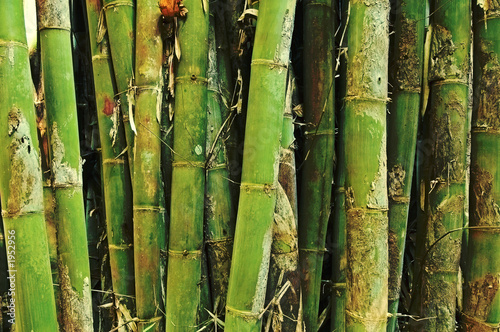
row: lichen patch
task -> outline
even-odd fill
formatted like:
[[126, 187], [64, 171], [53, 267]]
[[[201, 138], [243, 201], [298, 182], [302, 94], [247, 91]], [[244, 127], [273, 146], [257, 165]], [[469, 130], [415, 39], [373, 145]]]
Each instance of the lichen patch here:
[[90, 293], [90, 285], [89, 278], [87, 277], [83, 279], [82, 290], [82, 294], [78, 294], [72, 286], [68, 268], [60, 259], [58, 264], [59, 270], [60, 291], [59, 298], [60, 306], [63, 310], [61, 317], [62, 330], [66, 331], [81, 332], [93, 332], [93, 319], [91, 313], [92, 303]]
[[51, 168], [53, 179], [53, 184], [56, 186], [82, 185], [82, 180], [81, 161], [77, 169], [70, 166], [68, 162], [63, 162], [66, 156], [65, 151], [65, 147], [60, 137], [58, 128], [57, 123], [53, 123], [52, 128], [52, 132], [50, 133], [51, 149], [52, 156]]
[[480, 75], [477, 84], [477, 113], [475, 121], [475, 126], [497, 131], [500, 130], [500, 65], [498, 57], [494, 52], [490, 51], [490, 44], [483, 40], [479, 42], [479, 51], [476, 56], [480, 67], [479, 71]]
[[481, 168], [477, 165], [473, 165], [472, 172], [472, 179], [471, 183], [472, 189], [472, 200], [476, 203], [472, 205], [474, 208], [472, 212], [473, 217], [471, 221], [471, 226], [500, 226], [500, 208], [495, 200], [492, 192], [494, 179], [491, 173]]
[[465, 291], [466, 300], [464, 309], [467, 314], [476, 318], [477, 319], [484, 321], [488, 318], [491, 308], [492, 303], [496, 296], [500, 287], [500, 275], [495, 275], [488, 273], [483, 277], [472, 281], [467, 284]]
[[454, 43], [451, 31], [440, 25], [435, 25], [433, 31], [431, 43], [430, 62], [430, 67], [429, 80], [443, 80], [451, 77], [464, 78], [464, 75], [457, 65], [453, 55], [457, 49], [457, 47]]
[[402, 26], [401, 29], [401, 39], [398, 44], [398, 56], [396, 64], [397, 65], [396, 74], [396, 79], [397, 87], [401, 90], [405, 90], [420, 91], [421, 83], [420, 76], [421, 78], [420, 62], [417, 50], [417, 27], [418, 21], [409, 19], [403, 14], [401, 21]]
[[399, 200], [400, 198], [404, 196], [404, 189], [406, 174], [405, 170], [403, 169], [401, 165], [394, 165], [388, 175], [389, 176], [388, 183], [388, 190], [389, 198], [395, 201]]
[[70, 30], [71, 28], [70, 15], [69, 2], [62, 0], [38, 0], [37, 3], [37, 8], [38, 26], [40, 30], [47, 28], [57, 29], [57, 28]]
[[11, 164], [11, 176], [9, 182], [9, 196], [7, 202], [7, 209], [4, 213], [11, 216], [34, 212], [39, 212], [43, 210], [42, 180], [39, 156], [37, 152], [37, 144], [31, 139], [30, 130], [30, 125], [19, 109], [13, 106], [8, 115], [8, 133], [11, 140], [9, 147], [9, 153]]

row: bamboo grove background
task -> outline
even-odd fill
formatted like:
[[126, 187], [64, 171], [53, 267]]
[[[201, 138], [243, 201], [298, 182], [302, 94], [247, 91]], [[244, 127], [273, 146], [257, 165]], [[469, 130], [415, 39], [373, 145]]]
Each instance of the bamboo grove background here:
[[355, 331], [500, 331], [500, 136], [500, 3], [496, 0], [183, 0], [38, 0], [31, 2], [0, 0], [0, 194], [2, 211], [0, 263], [1, 331]]

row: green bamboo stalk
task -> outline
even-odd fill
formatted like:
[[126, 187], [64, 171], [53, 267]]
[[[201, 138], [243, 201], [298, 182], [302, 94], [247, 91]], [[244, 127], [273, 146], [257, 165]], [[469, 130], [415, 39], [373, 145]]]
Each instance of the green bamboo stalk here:
[[345, 331], [345, 316], [346, 294], [346, 221], [345, 196], [345, 176], [346, 172], [345, 167], [345, 146], [344, 123], [345, 113], [341, 110], [337, 112], [337, 118], [339, 130], [336, 141], [336, 158], [334, 195], [333, 230], [333, 239], [334, 245], [332, 253], [333, 260], [332, 283], [333, 281], [332, 298], [332, 306], [331, 327], [332, 331], [341, 332]]
[[[6, 248], [9, 267], [9, 288], [14, 287], [15, 294], [11, 293], [8, 299], [8, 309], [14, 307], [15, 315], [9, 315], [10, 323], [15, 322], [15, 331], [58, 331], [55, 303], [51, 277], [50, 264], [43, 208], [42, 176], [38, 148], [38, 140], [35, 123], [35, 112], [24, 21], [23, 1], [1, 1], [0, 3], [0, 91], [0, 136], [0, 140], [2, 155], [0, 159], [0, 191], [3, 223], [7, 245], [15, 245], [15, 248]], [[9, 243], [8, 240], [15, 241], [15, 244]]]
[[59, 0], [50, 0], [37, 2], [38, 25], [40, 36], [41, 64], [47, 116], [47, 124], [49, 143], [49, 154], [51, 165], [51, 184], [54, 192], [55, 210], [55, 220], [57, 232], [60, 293], [59, 300], [61, 329], [65, 331], [79, 330], [84, 331], [92, 331], [92, 308], [90, 286], [90, 273], [82, 187], [82, 174], [80, 154], [72, 57], [69, 2]]
[[295, 140], [292, 110], [292, 96], [295, 85], [292, 71], [290, 70], [287, 88], [287, 92], [283, 118], [283, 126], [281, 138], [280, 157], [278, 179], [277, 197], [274, 218], [269, 274], [267, 288], [266, 304], [274, 300], [273, 305], [270, 310], [266, 324], [266, 332], [271, 325], [275, 331], [296, 331], [297, 327], [302, 328], [302, 322], [300, 280], [297, 222], [298, 220], [295, 154], [293, 149]]
[[400, 292], [407, 224], [415, 155], [420, 104], [423, 67], [423, 52], [425, 32], [425, 26], [426, 2], [419, 0], [407, 0], [397, 4], [398, 9], [394, 26], [395, 34], [395, 46], [394, 59], [396, 67], [394, 75], [391, 80], [393, 88], [392, 101], [387, 119], [388, 123], [388, 136], [387, 157], [388, 161], [389, 231], [389, 290], [388, 303], [390, 316], [387, 331], [395, 331], [396, 329]]
[[225, 147], [222, 140], [222, 128], [223, 122], [222, 118], [223, 100], [218, 71], [219, 65], [216, 46], [214, 26], [214, 17], [211, 13], [208, 41], [208, 64], [207, 77], [208, 81], [207, 98], [207, 128], [206, 151], [207, 151], [205, 213], [205, 232], [208, 257], [208, 263], [210, 271], [210, 280], [214, 309], [219, 315], [224, 314], [233, 245], [235, 219], [232, 213], [232, 201], [229, 189], [228, 174]]
[[166, 316], [166, 331], [197, 331], [209, 305], [203, 290], [208, 285], [203, 276], [203, 228], [205, 193], [205, 184], [207, 112], [207, 85], [209, 18], [208, 1], [187, 0], [183, 3], [189, 11], [186, 18], [178, 20], [179, 38], [182, 55], [176, 75], [174, 118], [174, 152], [172, 183], [171, 216], [169, 237]]
[[[344, 332], [345, 328], [346, 279], [346, 267], [347, 263], [346, 252], [346, 218], [345, 195], [345, 133], [345, 112], [343, 102], [346, 91], [346, 80], [341, 80], [337, 87], [337, 91], [340, 96], [336, 98], [337, 102], [336, 117], [336, 123], [338, 130], [335, 143], [335, 170], [334, 177], [333, 196], [332, 200], [334, 205], [333, 211], [332, 234], [333, 245], [332, 252], [332, 283], [331, 306], [331, 331]], [[336, 37], [339, 48], [337, 55], [336, 71], [342, 77], [346, 77], [346, 68], [347, 54], [342, 51], [346, 49], [346, 40], [345, 36], [348, 26], [348, 14], [349, 0], [341, 0], [338, 10], [340, 23], [340, 29]]]
[[276, 202], [276, 194], [279, 160], [280, 137], [283, 119], [283, 105], [285, 100], [287, 72], [295, 12], [296, 1], [266, 0], [260, 5], [253, 52], [245, 138], [240, 195], [232, 263], [229, 284], [225, 326], [225, 331], [260, 331], [261, 315], [264, 305], [272, 239], [273, 216]]
[[432, 142], [424, 173], [425, 193], [425, 238], [417, 238], [422, 244], [426, 254], [419, 254], [422, 258], [421, 267], [415, 297], [419, 304], [416, 314], [426, 318], [413, 324], [413, 329], [431, 331], [455, 331], [455, 324], [457, 287], [462, 233], [456, 232], [449, 235], [431, 248], [437, 239], [448, 231], [463, 226], [466, 191], [466, 153], [468, 122], [467, 118], [470, 35], [470, 0], [464, 0], [449, 2], [445, 0], [434, 0], [431, 19], [433, 30], [430, 52], [429, 76], [430, 96], [426, 127], [425, 139]]
[[[38, 132], [39, 144], [39, 149], [41, 157], [42, 182], [43, 190], [44, 210], [50, 261], [52, 276], [52, 281], [54, 285], [54, 294], [56, 299], [58, 299], [59, 293], [59, 275], [58, 266], [57, 243], [57, 234], [55, 212], [55, 200], [54, 193], [52, 189], [50, 173], [50, 159], [48, 151], [49, 141], [48, 142], [47, 123], [47, 116], [45, 106], [43, 102], [43, 82], [38, 89], [35, 100], [37, 119], [36, 118]], [[58, 315], [60, 314], [59, 307], [57, 307]]]
[[302, 165], [302, 186], [299, 203], [299, 237], [300, 261], [302, 276], [301, 284], [303, 292], [304, 322], [307, 330], [316, 331], [318, 327], [318, 316], [321, 288], [321, 276], [328, 220], [330, 213], [331, 190], [333, 175], [334, 143], [334, 108], [335, 103], [334, 94], [334, 24], [333, 9], [334, 3], [330, 0], [306, 0], [304, 5], [304, 119], [306, 126], [305, 159]]
[[478, 1], [474, 8], [474, 85], [476, 89], [474, 103], [471, 156], [471, 186], [470, 191], [471, 203], [470, 226], [475, 228], [469, 230], [469, 239], [467, 257], [467, 264], [465, 273], [466, 279], [464, 287], [464, 305], [461, 322], [464, 331], [491, 331], [500, 330], [500, 296], [498, 292], [500, 285], [500, 215], [497, 207], [500, 200], [500, 160], [498, 152], [500, 148], [500, 91], [498, 85], [500, 78], [500, 41], [498, 37], [500, 30], [500, 4], [493, 2], [486, 2]]
[[[239, 135], [236, 123], [240, 120], [236, 109], [232, 109], [231, 106], [233, 96], [234, 84], [233, 72], [231, 58], [232, 47], [229, 41], [230, 37], [234, 37], [234, 27], [228, 25], [227, 20], [228, 11], [230, 8], [230, 13], [235, 13], [237, 6], [236, 1], [216, 1], [211, 8], [214, 8], [215, 32], [215, 39], [217, 50], [218, 73], [221, 102], [221, 114], [223, 123], [225, 124], [222, 136], [226, 152], [226, 162], [228, 171], [229, 187], [232, 204], [232, 214], [236, 217], [236, 211], [239, 194], [239, 186], [241, 171], [241, 162], [242, 148], [243, 144], [238, 140]], [[236, 28], [236, 32], [240, 31]], [[235, 21], [230, 23], [237, 23]]]
[[97, 37], [98, 29], [98, 20], [101, 9], [100, 2], [95, 2], [88, 0], [86, 3], [90, 45], [92, 57], [95, 97], [100, 138], [102, 165], [102, 176], [107, 235], [113, 290], [123, 310], [129, 310], [128, 314], [117, 311], [117, 321], [126, 320], [123, 316], [129, 314], [134, 318], [135, 306], [133, 299], [135, 295], [134, 272], [132, 206], [132, 192], [127, 159], [123, 152], [127, 146], [124, 130], [120, 123], [119, 114], [119, 108], [114, 101], [115, 89], [107, 38], [98, 43]]
[[141, 320], [138, 325], [140, 331], [158, 331], [163, 329], [162, 311], [163, 305], [162, 282], [164, 268], [161, 264], [161, 251], [165, 246], [164, 196], [161, 172], [161, 150], [160, 131], [162, 92], [163, 83], [161, 78], [162, 72], [162, 42], [158, 26], [160, 18], [160, 13], [157, 1], [151, 0], [139, 0], [137, 4], [135, 69], [136, 99], [135, 120], [137, 131], [135, 139], [135, 146], [133, 184], [134, 192], [133, 199], [135, 280], [137, 317]]
[[388, 279], [388, 226], [387, 211], [388, 207], [387, 188], [386, 147], [386, 114], [388, 71], [388, 48], [389, 44], [388, 27], [389, 0], [376, 0], [370, 1], [350, 0], [349, 26], [347, 33], [348, 54], [347, 61], [347, 82], [345, 104], [345, 164], [346, 216], [347, 234], [346, 331], [386, 331]]
[[[106, 23], [100, 21], [101, 28], [106, 27], [107, 35], [109, 39], [109, 47], [112, 59], [113, 69], [117, 92], [116, 96], [118, 100], [125, 129], [125, 137], [128, 148], [127, 152], [131, 175], [133, 174], [134, 154], [135, 124], [132, 111], [133, 103], [130, 99], [129, 87], [131, 86], [134, 77], [135, 15], [135, 0], [102, 0], [102, 9], [105, 13]], [[97, 35], [98, 44], [104, 36]], [[104, 31], [98, 31], [101, 35]]]

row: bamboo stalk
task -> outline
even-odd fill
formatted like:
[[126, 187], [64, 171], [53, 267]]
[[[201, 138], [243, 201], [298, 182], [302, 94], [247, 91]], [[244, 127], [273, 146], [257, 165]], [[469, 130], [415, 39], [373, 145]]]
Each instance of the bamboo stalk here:
[[334, 94], [334, 20], [331, 0], [313, 1], [304, 1], [304, 118], [306, 125], [305, 160], [302, 165], [302, 186], [299, 203], [299, 237], [300, 261], [302, 277], [301, 284], [303, 292], [304, 314], [304, 319], [306, 330], [316, 331], [318, 327], [318, 316], [321, 288], [321, 276], [328, 220], [330, 213], [331, 190], [333, 175], [334, 141], [334, 108], [335, 103]]
[[135, 282], [137, 315], [140, 320], [138, 324], [139, 331], [159, 331], [163, 329], [162, 311], [163, 305], [162, 279], [165, 275], [160, 252], [165, 246], [164, 195], [161, 174], [161, 151], [160, 130], [162, 91], [163, 83], [161, 79], [162, 71], [162, 41], [158, 26], [160, 18], [160, 13], [157, 2], [153, 0], [138, 0], [137, 5], [135, 61], [136, 106], [135, 113], [136, 128], [133, 183], [134, 193], [133, 198], [134, 238]]
[[388, 118], [388, 137], [387, 156], [388, 160], [389, 230], [389, 312], [388, 331], [396, 331], [397, 315], [399, 302], [404, 253], [410, 197], [415, 155], [420, 104], [420, 99], [423, 69], [423, 52], [425, 32], [425, 23], [426, 5], [425, 1], [416, 0], [412, 1], [397, 3], [398, 9], [395, 22], [395, 49], [394, 58], [396, 69], [391, 81], [394, 88], [392, 95], [392, 102]]
[[461, 326], [464, 331], [492, 331], [500, 329], [500, 297], [498, 293], [500, 282], [500, 217], [497, 208], [500, 197], [500, 170], [498, 166], [500, 162], [498, 153], [500, 146], [500, 111], [499, 107], [500, 97], [500, 91], [498, 85], [500, 78], [500, 42], [498, 38], [500, 31], [500, 5], [496, 3], [482, 3], [478, 1], [474, 7], [474, 84], [476, 89], [474, 103], [473, 122], [472, 126], [471, 183], [470, 193], [471, 201], [470, 225], [467, 258], [464, 289], [464, 305], [461, 321]]
[[281, 141], [277, 196], [274, 218], [269, 274], [267, 290], [266, 303], [274, 301], [269, 314], [266, 325], [266, 332], [271, 325], [274, 331], [301, 331], [302, 325], [301, 296], [297, 223], [298, 222], [296, 172], [294, 145], [294, 128], [292, 110], [292, 97], [295, 86], [295, 80], [290, 69], [283, 118], [283, 125]]
[[[106, 27], [107, 35], [109, 39], [109, 47], [111, 54], [113, 67], [113, 71], [116, 84], [117, 93], [113, 96], [119, 104], [123, 121], [125, 128], [125, 137], [128, 148], [127, 152], [130, 169], [130, 174], [133, 175], [133, 171], [135, 127], [135, 123], [130, 118], [134, 116], [133, 111], [133, 102], [130, 98], [129, 89], [133, 81], [134, 74], [135, 18], [135, 0], [102, 0], [102, 10], [105, 14], [106, 22], [98, 22], [102, 27]], [[103, 36], [98, 35], [98, 43], [102, 41]], [[98, 31], [101, 35], [104, 31]]]
[[49, 154], [51, 165], [51, 184], [54, 192], [55, 210], [55, 221], [57, 230], [58, 262], [60, 290], [59, 299], [61, 329], [65, 331], [79, 330], [84, 331], [93, 331], [90, 284], [90, 273], [82, 187], [82, 173], [80, 154], [75, 90], [72, 59], [70, 14], [69, 3], [59, 0], [49, 1], [37, 1], [38, 26], [40, 34], [40, 42], [42, 75], [47, 116], [47, 124], [49, 143]]
[[228, 172], [226, 162], [226, 151], [221, 136], [223, 128], [222, 111], [224, 104], [218, 70], [220, 67], [214, 27], [214, 17], [211, 13], [208, 41], [209, 47], [207, 77], [208, 81], [207, 98], [207, 132], [206, 147], [207, 155], [205, 211], [205, 231], [208, 256], [208, 264], [210, 268], [210, 280], [214, 309], [219, 314], [224, 314], [233, 245], [235, 217], [232, 213], [232, 199], [229, 191]]
[[[132, 192], [127, 159], [123, 152], [127, 146], [124, 130], [119, 118], [119, 108], [115, 103], [113, 98], [115, 94], [114, 81], [112, 74], [111, 61], [106, 37], [99, 43], [97, 39], [99, 14], [101, 9], [100, 2], [87, 1], [87, 15], [94, 81], [95, 98], [101, 148], [103, 189], [106, 220], [107, 237], [109, 249], [109, 257], [112, 275], [113, 290], [116, 294], [118, 302], [123, 305], [123, 310], [128, 310], [133, 318], [135, 311], [135, 305], [132, 299], [135, 295], [134, 272], [132, 206]], [[126, 320], [118, 309], [117, 313], [117, 320]]]
[[[46, 226], [49, 253], [52, 276], [52, 281], [54, 285], [54, 295], [57, 300], [59, 296], [59, 276], [58, 265], [57, 242], [57, 234], [55, 212], [55, 200], [54, 193], [52, 189], [50, 173], [50, 159], [48, 151], [49, 143], [47, 129], [47, 116], [45, 106], [43, 102], [43, 82], [40, 74], [40, 85], [35, 100], [37, 119], [36, 118], [38, 132], [39, 144], [39, 149], [41, 157], [42, 183], [43, 189], [44, 211], [44, 215]], [[59, 307], [57, 307], [58, 318], [60, 316]]]
[[174, 152], [172, 183], [171, 218], [169, 237], [169, 255], [167, 284], [166, 323], [166, 331], [197, 331], [204, 315], [210, 306], [204, 289], [208, 285], [204, 277], [203, 246], [203, 222], [204, 218], [205, 186], [207, 111], [207, 85], [209, 8], [208, 3], [195, 0], [187, 0], [183, 3], [189, 11], [185, 19], [178, 19], [179, 39], [182, 56], [176, 74], [174, 118]]
[[51, 276], [49, 255], [43, 209], [43, 199], [42, 178], [38, 147], [38, 139], [36, 130], [33, 91], [31, 80], [22, 1], [0, 1], [0, 60], [0, 117], [0, 142], [2, 154], [0, 161], [0, 187], [3, 224], [7, 245], [15, 245], [15, 249], [7, 247], [7, 257], [10, 271], [9, 288], [14, 287], [16, 292], [8, 298], [8, 309], [12, 308], [15, 313], [8, 316], [15, 325], [16, 331], [58, 331], [54, 295]]
[[387, 217], [388, 201], [387, 195], [386, 140], [386, 114], [388, 70], [388, 48], [389, 44], [388, 25], [389, 1], [383, 0], [366, 1], [350, 0], [349, 26], [347, 33], [348, 56], [347, 61], [347, 83], [345, 103], [345, 181], [347, 238], [346, 331], [385, 331], [387, 315], [388, 275], [388, 221]]
[[226, 309], [225, 331], [260, 331], [262, 310], [264, 305], [272, 239], [273, 214], [276, 202], [276, 191], [278, 172], [280, 136], [282, 130], [283, 108], [286, 90], [286, 81], [295, 12], [295, 1], [267, 0], [260, 4], [258, 20], [252, 59], [249, 100], [246, 126], [242, 176], [234, 246]]
[[[344, 99], [346, 92], [346, 80], [341, 80], [337, 86], [337, 90], [340, 96], [336, 98], [337, 103], [336, 116], [336, 123], [338, 130], [335, 143], [335, 167], [333, 193], [333, 212], [332, 235], [333, 240], [332, 259], [332, 266], [331, 331], [345, 332], [346, 279], [346, 269], [347, 265], [346, 250], [346, 217], [345, 194], [345, 118]], [[340, 14], [340, 27], [336, 37], [339, 48], [336, 58], [335, 68], [340, 77], [346, 77], [346, 69], [347, 55], [345, 51], [347, 47], [345, 35], [348, 27], [349, 19], [349, 0], [340, 0], [340, 7], [337, 9]]]
[[333, 257], [333, 263], [332, 280], [333, 284], [332, 295], [332, 320], [331, 325], [332, 331], [342, 332], [345, 331], [346, 282], [346, 217], [345, 194], [345, 176], [346, 172], [345, 167], [345, 144], [344, 123], [345, 113], [341, 110], [337, 112], [337, 118], [339, 130], [336, 142], [336, 158], [334, 195], [333, 230], [333, 238], [334, 246], [332, 255]]
[[426, 127], [425, 139], [432, 142], [424, 173], [425, 191], [425, 238], [417, 237], [426, 253], [419, 256], [424, 259], [421, 263], [421, 280], [417, 280], [417, 286], [413, 301], [419, 301], [418, 316], [428, 318], [414, 323], [412, 329], [418, 330], [455, 331], [455, 324], [457, 287], [462, 235], [460, 231], [451, 234], [433, 246], [435, 241], [446, 232], [463, 226], [466, 191], [466, 148], [468, 125], [467, 115], [470, 36], [470, 0], [454, 1], [450, 3], [445, 0], [434, 0], [431, 19], [433, 30], [430, 52], [429, 80], [430, 84], [430, 96]]

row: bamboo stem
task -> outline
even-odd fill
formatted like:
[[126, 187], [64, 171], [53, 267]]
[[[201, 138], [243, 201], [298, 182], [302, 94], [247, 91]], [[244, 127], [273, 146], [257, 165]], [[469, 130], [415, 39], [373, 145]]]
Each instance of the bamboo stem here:
[[0, 0], [0, 25], [0, 64], [0, 116], [2, 120], [0, 124], [0, 185], [3, 227], [6, 241], [14, 241], [15, 248], [7, 248], [8, 260], [10, 272], [9, 287], [15, 287], [15, 296], [8, 297], [8, 305], [14, 306], [15, 317], [8, 316], [15, 324], [16, 331], [58, 331], [55, 303], [51, 274], [45, 222], [43, 212], [43, 200], [42, 177], [38, 147], [32, 84], [31, 80], [22, 1], [10, 1]]
[[57, 0], [37, 1], [38, 26], [40, 35], [41, 65], [47, 120], [51, 177], [55, 206], [54, 214], [57, 231], [57, 243], [60, 292], [58, 302], [61, 315], [60, 322], [62, 330], [67, 331], [79, 330], [84, 331], [93, 331], [90, 283], [90, 272], [82, 186], [82, 169], [80, 155], [76, 101], [72, 57], [69, 2]]
[[164, 196], [161, 173], [161, 151], [160, 130], [162, 93], [163, 83], [161, 79], [162, 71], [162, 42], [159, 29], [160, 11], [156, 0], [137, 0], [135, 63], [135, 120], [137, 132], [134, 149], [133, 201], [135, 281], [137, 315], [140, 320], [138, 324], [138, 331], [159, 331], [163, 330], [162, 308], [164, 307], [162, 285], [165, 267], [162, 263], [161, 250], [165, 248]]
[[396, 331], [397, 315], [399, 302], [404, 252], [407, 229], [407, 224], [415, 155], [420, 104], [423, 67], [423, 52], [425, 32], [425, 24], [426, 2], [419, 0], [409, 1], [398, 3], [395, 25], [395, 49], [394, 58], [396, 71], [391, 81], [394, 88], [390, 112], [387, 118], [388, 124], [388, 139], [387, 156], [388, 160], [389, 230], [389, 312], [388, 331]]
[[[127, 159], [123, 152], [127, 146], [124, 130], [119, 118], [119, 107], [114, 102], [115, 89], [107, 38], [98, 43], [97, 39], [99, 14], [101, 9], [100, 2], [87, 1], [87, 14], [94, 81], [95, 97], [101, 147], [102, 169], [102, 175], [107, 236], [109, 251], [109, 257], [112, 274], [113, 291], [124, 296], [117, 295], [118, 302], [123, 305], [124, 310], [129, 310], [131, 316], [135, 316], [135, 305], [133, 299], [135, 295], [133, 243], [132, 204], [132, 191]], [[119, 309], [116, 313], [117, 320], [124, 319], [123, 314]]]
[[347, 31], [348, 54], [347, 63], [347, 84], [345, 102], [345, 180], [347, 240], [346, 331], [385, 331], [387, 318], [388, 274], [388, 221], [387, 217], [388, 201], [387, 195], [386, 138], [386, 115], [388, 68], [388, 51], [389, 41], [388, 28], [389, 0], [364, 1], [350, 0], [349, 27]]
[[[498, 106], [500, 101], [500, 91], [498, 87], [498, 82], [500, 78], [500, 43], [498, 37], [500, 30], [500, 5], [492, 3], [487, 7], [478, 1], [474, 8], [474, 83], [475, 87], [472, 131], [470, 207], [471, 213], [470, 226], [479, 228], [469, 230], [469, 239], [465, 273], [464, 296], [464, 302], [461, 325], [464, 331], [491, 331], [498, 330], [500, 326], [500, 297], [498, 293], [500, 282], [500, 218], [497, 208], [500, 197], [500, 170], [498, 166], [500, 162], [498, 153], [500, 146], [500, 111]], [[486, 226], [483, 230], [480, 226]]]
[[427, 120], [424, 138], [432, 143], [423, 173], [425, 186], [425, 217], [424, 221], [425, 237], [416, 237], [425, 251], [430, 250], [426, 260], [421, 262], [421, 268], [417, 275], [422, 277], [416, 284], [413, 301], [419, 301], [418, 316], [428, 318], [411, 324], [414, 330], [455, 331], [455, 318], [458, 275], [462, 235], [459, 231], [449, 236], [444, 240], [433, 246], [436, 239], [449, 230], [463, 226], [466, 192], [466, 150], [468, 131], [468, 88], [470, 37], [470, 0], [465, 0], [450, 2], [443, 0], [435, 0], [431, 18], [433, 33], [431, 42], [429, 74], [430, 90], [429, 108], [426, 113]]
[[233, 254], [233, 263], [231, 267], [226, 314], [225, 330], [229, 332], [236, 331], [260, 331], [262, 311], [264, 307], [272, 237], [273, 214], [275, 209], [279, 158], [280, 136], [282, 129], [283, 111], [286, 89], [286, 81], [295, 12], [295, 1], [268, 0], [260, 4], [259, 13], [252, 59], [250, 85], [243, 160], [243, 168]]
[[334, 18], [332, 5], [336, 5], [331, 0], [313, 1], [304, 1], [304, 118], [306, 125], [305, 160], [301, 166], [302, 173], [299, 214], [299, 239], [301, 274], [301, 284], [303, 292], [304, 318], [306, 330], [316, 331], [318, 327], [318, 321], [322, 270], [327, 228], [330, 212], [333, 174], [334, 144], [334, 112], [335, 106], [334, 67]]
[[210, 303], [206, 293], [208, 282], [204, 276], [204, 260], [203, 247], [204, 235], [203, 231], [206, 171], [207, 89], [208, 80], [207, 76], [208, 58], [209, 14], [208, 1], [185, 0], [184, 4], [189, 11], [186, 18], [178, 19], [179, 41], [182, 54], [176, 75], [174, 118], [174, 153], [172, 180], [171, 219], [169, 237], [169, 253], [166, 306], [167, 331], [196, 331], [210, 307]]

